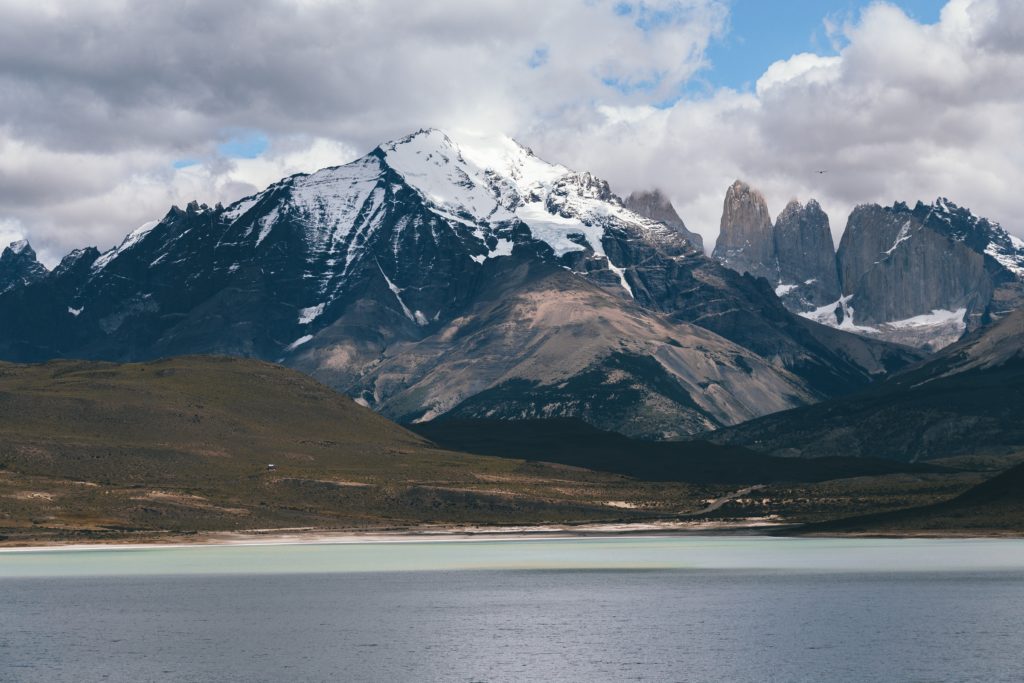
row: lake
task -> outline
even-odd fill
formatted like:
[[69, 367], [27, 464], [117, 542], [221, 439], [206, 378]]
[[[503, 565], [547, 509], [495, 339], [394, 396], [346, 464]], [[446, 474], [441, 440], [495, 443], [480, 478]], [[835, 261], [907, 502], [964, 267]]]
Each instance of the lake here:
[[832, 539], [671, 536], [453, 542], [443, 541], [0, 552], [0, 681], [523, 681], [1019, 681], [1024, 665], [1024, 540]]

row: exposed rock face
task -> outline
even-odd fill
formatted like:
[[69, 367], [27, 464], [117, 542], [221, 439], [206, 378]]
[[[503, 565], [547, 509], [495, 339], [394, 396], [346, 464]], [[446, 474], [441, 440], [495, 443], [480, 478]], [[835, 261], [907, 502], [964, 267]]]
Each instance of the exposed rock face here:
[[773, 283], [778, 283], [778, 264], [776, 258], [772, 223], [764, 195], [738, 179], [726, 192], [720, 226], [720, 232], [712, 255], [728, 267], [740, 273], [749, 273], [756, 277], [763, 277]]
[[904, 237], [909, 237], [913, 223], [912, 218], [906, 215], [906, 205], [898, 202], [892, 208], [871, 204], [857, 206], [849, 216], [846, 227], [841, 239], [837, 256], [838, 268], [843, 295], [852, 295], [860, 277], [871, 269], [880, 256], [887, 255], [888, 251], [895, 243], [906, 225]]
[[767, 279], [787, 308], [795, 312], [812, 311], [839, 298], [839, 283], [835, 260], [835, 252], [827, 216], [816, 200], [810, 199], [805, 207], [794, 199], [787, 205], [773, 225], [770, 219], [767, 205], [762, 193], [738, 180], [727, 190], [721, 222], [721, 231], [714, 253], [716, 258], [731, 269]]
[[859, 456], [914, 461], [965, 455], [1006, 455], [1024, 448], [1024, 423], [1020, 419], [1019, 409], [1024, 391], [1024, 310], [1013, 312], [940, 351], [926, 361], [894, 375], [862, 392], [781, 414], [766, 416], [745, 424], [716, 432], [710, 438], [717, 442], [743, 445], [777, 455], [808, 457], [837, 456]]
[[[902, 219], [901, 230], [887, 248], [868, 255], [876, 260], [865, 266], [865, 246], [855, 239], [844, 240], [840, 248], [839, 258], [850, 280], [844, 282], [844, 291], [853, 295], [849, 307], [855, 311], [855, 323], [870, 325], [905, 319], [939, 309], [951, 310], [966, 309], [979, 317], [992, 295], [993, 286], [985, 268], [984, 256], [972, 250], [963, 243], [926, 228], [911, 215], [902, 214], [895, 218]], [[853, 215], [850, 223], [860, 223], [864, 216]], [[860, 226], [859, 232], [871, 232], [871, 226]], [[864, 269], [858, 273], [854, 264]], [[853, 263], [845, 263], [848, 256]]]
[[704, 252], [703, 239], [701, 235], [688, 230], [678, 213], [668, 198], [658, 188], [650, 191], [633, 192], [623, 202], [624, 206], [638, 214], [663, 223], [676, 230], [694, 245], [699, 251]]
[[776, 291], [790, 310], [802, 311], [815, 309], [839, 298], [839, 280], [836, 265], [835, 251], [828, 218], [816, 200], [812, 199], [803, 207], [797, 200], [792, 200], [777, 218], [774, 228], [774, 243], [779, 272], [779, 281]]
[[387, 415], [404, 420], [426, 420], [444, 414], [480, 417], [575, 416], [634, 435], [670, 437], [715, 427], [853, 390], [917, 358], [905, 350], [816, 325], [787, 311], [763, 281], [737, 274], [703, 255], [677, 230], [628, 210], [603, 180], [543, 161], [509, 139], [488, 142], [485, 149], [459, 145], [439, 131], [426, 130], [383, 145], [352, 163], [286, 178], [226, 208], [189, 204], [135, 230], [117, 247], [99, 255], [93, 248], [71, 253], [50, 275], [0, 295], [0, 359], [34, 361], [60, 357], [135, 360], [195, 352], [263, 358], [302, 369]]
[[727, 192], [722, 221], [722, 232], [713, 255], [733, 270], [766, 278], [787, 308], [817, 322], [855, 333], [933, 351], [959, 340], [964, 334], [1024, 305], [1024, 243], [998, 226], [941, 197], [929, 206], [920, 202], [912, 208], [900, 202], [888, 207], [861, 205], [850, 215], [838, 252], [834, 253], [828, 218], [814, 199], [803, 206], [792, 200], [777, 218], [769, 233], [763, 196], [738, 180]]
[[812, 315], [820, 321], [895, 341], [933, 349], [955, 342], [965, 331], [973, 330], [1024, 304], [1024, 244], [996, 225], [941, 197], [929, 206], [920, 202], [912, 209], [902, 202], [889, 207], [862, 205], [852, 211], [837, 254], [843, 297], [831, 311], [824, 307]]
[[40, 280], [47, 274], [46, 268], [37, 261], [36, 254], [27, 241], [19, 240], [12, 243], [0, 253], [0, 294], [15, 288], [23, 286]]
[[[442, 414], [460, 417], [526, 419], [574, 416], [624, 433], [671, 438], [749, 419], [752, 410], [781, 410], [813, 400], [804, 383], [745, 349], [695, 325], [673, 323], [553, 265], [515, 256], [486, 264], [489, 274], [478, 296], [458, 318], [420, 340], [397, 341], [360, 362], [364, 372], [348, 390], [402, 422], [429, 420]], [[297, 367], [331, 379], [333, 361], [340, 352], [353, 357], [361, 352], [340, 336], [338, 343], [303, 352], [293, 361]]]

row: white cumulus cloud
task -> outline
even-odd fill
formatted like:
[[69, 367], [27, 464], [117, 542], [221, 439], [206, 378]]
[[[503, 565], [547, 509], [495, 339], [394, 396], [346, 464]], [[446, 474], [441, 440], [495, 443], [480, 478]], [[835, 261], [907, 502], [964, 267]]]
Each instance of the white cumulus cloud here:
[[[688, 224], [713, 244], [725, 188], [738, 176], [762, 188], [776, 213], [792, 197], [821, 200], [838, 234], [855, 203], [948, 197], [1023, 233], [1024, 132], [1024, 5], [1016, 0], [949, 0], [937, 24], [920, 24], [892, 5], [877, 1], [840, 26], [829, 25], [838, 51], [828, 54], [799, 53], [765, 67], [752, 92], [720, 88], [699, 96], [685, 94], [694, 75], [711, 74], [705, 48], [729, 29], [726, 0], [590, 0], [495, 2], [452, 0], [424, 2], [225, 0], [214, 3], [148, 3], [119, 0], [22, 2], [0, 0], [0, 238], [27, 236], [49, 264], [74, 246], [115, 244], [134, 226], [163, 215], [171, 203], [232, 201], [288, 174], [349, 161], [380, 143], [425, 126], [511, 134], [546, 158], [605, 176], [620, 193], [656, 185], [670, 194]], [[247, 130], [268, 141], [254, 158], [235, 158], [221, 145]]]
[[775, 213], [791, 198], [817, 198], [829, 214], [837, 237], [849, 212], [857, 203], [930, 200], [942, 195], [1003, 223], [1011, 231], [1024, 234], [1024, 200], [1015, 189], [1024, 183], [1024, 77], [1024, 4], [1005, 0], [953, 0], [945, 6], [938, 24], [918, 24], [895, 6], [878, 2], [867, 7], [857, 19], [837, 28], [843, 46], [837, 55], [823, 56], [802, 53], [768, 66], [752, 94], [720, 90], [703, 100], [682, 100], [668, 110], [631, 109], [629, 116], [618, 110], [599, 110], [580, 137], [589, 141], [589, 148], [551, 129], [540, 146], [574, 164], [589, 166], [625, 190], [657, 183], [669, 192], [688, 224], [714, 243], [725, 188], [737, 176], [763, 189]]

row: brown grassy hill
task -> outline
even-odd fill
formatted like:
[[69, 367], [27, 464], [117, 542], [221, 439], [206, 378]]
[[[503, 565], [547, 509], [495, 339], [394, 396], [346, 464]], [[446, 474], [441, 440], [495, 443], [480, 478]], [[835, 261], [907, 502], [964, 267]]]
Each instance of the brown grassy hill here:
[[[306, 527], [336, 528], [403, 526], [425, 523], [508, 523], [629, 518], [695, 507], [710, 492], [688, 485], [649, 485], [620, 476], [540, 463], [447, 452], [298, 372], [259, 361], [214, 357], [183, 357], [137, 364], [60, 361], [37, 365], [0, 364], [0, 533], [9, 543], [25, 538], [78, 539], [128, 533]], [[611, 501], [643, 499], [646, 511], [607, 504]]]

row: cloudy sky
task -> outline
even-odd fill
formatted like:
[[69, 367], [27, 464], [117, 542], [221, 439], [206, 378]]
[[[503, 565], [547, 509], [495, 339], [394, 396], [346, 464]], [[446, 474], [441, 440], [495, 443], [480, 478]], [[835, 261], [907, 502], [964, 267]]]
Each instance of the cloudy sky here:
[[71, 248], [92, 244], [109, 248], [140, 223], [162, 216], [172, 203], [232, 201], [285, 175], [353, 160], [379, 143], [423, 127], [512, 135], [545, 158], [606, 177], [620, 194], [657, 185], [670, 195], [688, 225], [713, 244], [726, 186], [740, 177], [763, 189], [774, 214], [791, 198], [819, 198], [838, 235], [856, 203], [947, 197], [1024, 234], [1024, 3], [1019, 0], [785, 0], [558, 0], [392, 2], [297, 0], [142, 1], [114, 0], [0, 0], [0, 242], [26, 236], [50, 265]]

